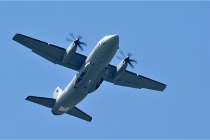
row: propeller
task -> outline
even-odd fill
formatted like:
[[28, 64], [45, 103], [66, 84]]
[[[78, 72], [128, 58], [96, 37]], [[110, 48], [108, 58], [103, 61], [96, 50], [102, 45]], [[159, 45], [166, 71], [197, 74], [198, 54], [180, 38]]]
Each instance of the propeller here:
[[[72, 37], [72, 39], [66, 38], [67, 41], [70, 41], [75, 43], [76, 47], [78, 46], [83, 51], [84, 50], [83, 47], [81, 45], [87, 46], [87, 44], [85, 42], [82, 42], [80, 41], [82, 39], [82, 36], [80, 35], [77, 36], [77, 38], [75, 39], [74, 34], [73, 33], [69, 33], [69, 35]], [[72, 40], [72, 39], [74, 39]]]
[[117, 56], [118, 59], [122, 59], [126, 62], [132, 67], [130, 68], [134, 68], [134, 65], [131, 63], [135, 63], [138, 64], [138, 62], [136, 60], [129, 58], [133, 55], [130, 53], [128, 53], [126, 57], [124, 53], [122, 52], [124, 51], [120, 51], [121, 54], [124, 58]]

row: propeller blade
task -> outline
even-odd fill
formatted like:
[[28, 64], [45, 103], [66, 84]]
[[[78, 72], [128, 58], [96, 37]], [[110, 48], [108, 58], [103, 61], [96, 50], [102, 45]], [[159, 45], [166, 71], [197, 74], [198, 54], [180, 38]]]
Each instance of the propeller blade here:
[[138, 64], [138, 62], [136, 60], [130, 59], [130, 62], [134, 62], [134, 63]]
[[123, 52], [124, 51], [120, 51], [121, 54], [125, 57], [126, 57]]
[[69, 35], [70, 35], [72, 39], [66, 38], [67, 41], [71, 41], [71, 42], [75, 43], [75, 46], [78, 47], [83, 51], [83, 49], [82, 45], [86, 46], [88, 45], [84, 42], [80, 42], [80, 41], [83, 37], [80, 35], [77, 36], [77, 39], [75, 39], [75, 37], [73, 33], [69, 33]]
[[117, 56], [116, 57], [121, 60], [121, 59], [125, 59], [124, 58]]
[[66, 38], [67, 41], [73, 42], [74, 41], [68, 38]]
[[79, 42], [79, 44], [87, 46], [87, 43], [83, 42]]
[[129, 57], [131, 57], [132, 55], [129, 51], [127, 55]]
[[82, 52], [83, 50], [83, 49], [81, 45], [79, 43], [78, 45], [81, 50]]
[[130, 61], [129, 61], [128, 63], [131, 67], [133, 70], [134, 66]]
[[74, 33], [69, 33], [69, 34], [75, 41], [75, 38], [73, 34]]
[[83, 38], [81, 35], [77, 35], [79, 36], [76, 38], [81, 39]]
[[125, 58], [122, 58], [118, 56], [117, 57], [118, 59], [122, 59], [128, 64], [132, 67], [130, 68], [134, 68], [133, 62], [134, 63], [138, 64], [138, 62], [136, 60], [132, 59], [129, 58], [133, 55], [129, 52], [128, 53], [126, 57], [125, 55], [122, 50], [121, 52], [120, 50], [121, 55]]

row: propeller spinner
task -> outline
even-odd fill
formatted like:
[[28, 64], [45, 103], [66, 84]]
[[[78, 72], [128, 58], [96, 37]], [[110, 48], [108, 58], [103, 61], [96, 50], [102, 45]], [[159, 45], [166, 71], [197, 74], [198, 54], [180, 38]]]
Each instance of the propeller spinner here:
[[[84, 50], [83, 47], [81, 45], [87, 46], [87, 44], [85, 42], [82, 42], [80, 41], [82, 39], [82, 36], [78, 35], [78, 37], [75, 39], [74, 35], [73, 35], [73, 33], [69, 33], [69, 34], [72, 37], [72, 39], [66, 38], [67, 41], [71, 41], [71, 42], [74, 42], [76, 46], [76, 47], [78, 46], [83, 51]], [[74, 39], [72, 40], [72, 39]]]
[[122, 59], [132, 67], [130, 68], [134, 68], [134, 65], [131, 63], [135, 63], [138, 64], [138, 62], [136, 60], [129, 58], [133, 55], [130, 53], [128, 53], [126, 57], [124, 53], [122, 52], [124, 51], [120, 51], [121, 54], [124, 58], [117, 56], [118, 59]]

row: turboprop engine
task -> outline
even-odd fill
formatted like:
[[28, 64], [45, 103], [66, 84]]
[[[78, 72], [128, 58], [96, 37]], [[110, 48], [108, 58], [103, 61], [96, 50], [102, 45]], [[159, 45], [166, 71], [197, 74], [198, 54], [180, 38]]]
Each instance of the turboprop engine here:
[[127, 64], [123, 59], [118, 65], [116, 68], [116, 71], [114, 75], [114, 79], [116, 80], [123, 74], [127, 67]]
[[70, 33], [70, 35], [73, 39], [74, 40], [67, 38], [66, 39], [67, 41], [71, 41], [72, 42], [66, 50], [66, 51], [63, 57], [63, 62], [67, 62], [74, 54], [76, 51], [78, 46], [83, 52], [83, 49], [81, 45], [83, 45], [87, 46], [87, 44], [83, 42], [79, 41], [82, 39], [82, 36], [78, 35], [77, 39], [76, 40], [73, 34], [74, 33]]
[[63, 58], [63, 62], [67, 62], [73, 55], [76, 51], [77, 49], [77, 48], [74, 42], [70, 44], [68, 48], [67, 48]]
[[129, 58], [133, 55], [130, 53], [128, 53], [126, 57], [122, 51], [119, 52], [123, 55], [124, 58], [118, 57], [116, 58], [121, 59], [123, 59], [118, 65], [116, 68], [116, 70], [114, 76], [115, 81], [116, 80], [123, 74], [126, 69], [128, 64], [132, 67], [130, 68], [134, 68], [134, 67], [132, 63], [133, 61], [133, 63], [137, 63], [137, 61], [133, 59], [131, 59]]

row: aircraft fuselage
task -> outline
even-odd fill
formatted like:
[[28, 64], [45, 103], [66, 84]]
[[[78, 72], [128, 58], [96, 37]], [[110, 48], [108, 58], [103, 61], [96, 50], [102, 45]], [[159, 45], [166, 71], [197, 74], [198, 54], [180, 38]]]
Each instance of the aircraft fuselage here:
[[56, 99], [56, 103], [52, 109], [52, 113], [56, 115], [60, 115], [68, 111], [74, 107], [80, 102], [90, 93], [96, 90], [100, 85], [108, 74], [107, 67], [116, 53], [118, 48], [119, 48], [119, 37], [116, 35], [108, 35], [110, 36], [106, 36], [99, 41], [93, 50], [87, 58], [85, 62], [81, 67], [78, 72], [74, 77], [67, 87], [63, 90], [62, 94]]

